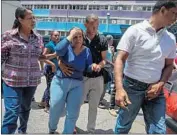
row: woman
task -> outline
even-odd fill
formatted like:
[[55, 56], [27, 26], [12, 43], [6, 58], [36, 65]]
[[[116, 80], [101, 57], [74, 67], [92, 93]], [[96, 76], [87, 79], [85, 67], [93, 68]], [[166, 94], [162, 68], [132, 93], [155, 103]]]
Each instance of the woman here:
[[54, 134], [57, 128], [58, 121], [61, 116], [63, 112], [63, 108], [64, 108], [66, 103], [66, 111], [67, 111], [63, 134], [72, 134], [74, 130], [75, 125], [78, 118], [81, 104], [83, 95], [83, 71], [86, 70], [90, 71], [93, 70], [97, 70], [96, 64], [92, 64], [92, 57], [90, 51], [87, 47], [83, 46], [83, 31], [79, 28], [73, 28], [70, 32], [68, 38], [64, 39], [57, 44], [56, 48], [56, 52], [57, 56], [59, 56], [61, 60], [72, 68], [74, 69], [72, 74], [71, 76], [67, 76], [58, 68], [56, 75], [54, 76], [51, 85], [50, 92], [50, 103], [49, 124], [49, 133]]
[[[46, 63], [44, 71], [44, 74], [46, 78], [47, 87], [43, 95], [42, 101], [40, 102], [39, 106], [41, 107], [45, 107], [44, 111], [47, 112], [49, 111], [49, 107], [50, 93], [49, 89], [50, 89], [51, 82], [56, 70], [58, 63], [56, 55], [55, 57], [49, 60], [43, 61]], [[55, 52], [55, 47], [56, 45], [59, 41], [60, 33], [57, 31], [53, 31], [51, 34], [51, 41], [48, 41], [50, 42], [46, 44], [44, 50], [43, 55], [50, 54], [56, 53]]]
[[36, 88], [41, 81], [40, 78], [41, 78], [39, 66], [38, 62], [38, 58], [41, 54], [42, 50], [39, 46], [43, 46], [42, 37], [38, 34], [33, 31], [35, 24], [35, 19], [33, 14], [31, 10], [24, 8], [20, 7], [15, 10], [15, 18], [16, 18], [14, 22], [13, 29], [5, 32], [2, 36], [1, 53], [1, 58], [2, 56], [1, 62], [5, 64], [3, 75], [3, 92], [5, 109], [5, 113], [2, 125], [1, 134], [14, 134], [17, 127], [17, 123], [18, 117], [20, 121], [20, 125], [18, 129], [18, 133], [26, 133], [28, 120], [30, 112], [30, 107], [32, 98], [35, 92]]

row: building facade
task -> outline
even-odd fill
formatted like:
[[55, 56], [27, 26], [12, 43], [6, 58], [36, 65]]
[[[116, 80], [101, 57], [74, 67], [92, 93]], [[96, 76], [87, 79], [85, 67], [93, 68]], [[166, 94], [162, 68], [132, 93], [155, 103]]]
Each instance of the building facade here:
[[7, 30], [11, 29], [15, 19], [15, 11], [17, 7], [21, 6], [20, 3], [20, 1], [15, 0], [13, 1], [0, 1], [2, 2], [1, 5], [2, 3], [1, 8], [2, 8], [1, 13], [2, 11], [1, 16], [2, 14], [1, 18], [2, 20], [1, 23], [2, 21], [1, 30], [2, 33], [6, 31]]
[[154, 5], [155, 1], [76, 1], [72, 0], [68, 1], [47, 1], [43, 0], [45, 1], [21, 1], [22, 6], [33, 9], [33, 11], [35, 15], [37, 20], [36, 29], [40, 34], [45, 35], [49, 33], [51, 31], [55, 29], [60, 31], [62, 36], [66, 36], [67, 32], [71, 27], [76, 26], [80, 27], [84, 29], [83, 22], [84, 24], [85, 17], [89, 14], [93, 13], [99, 16], [100, 21], [99, 32], [102, 33], [109, 33], [117, 35], [121, 35], [127, 28], [128, 26], [132, 25], [149, 18], [151, 14], [153, 5]]

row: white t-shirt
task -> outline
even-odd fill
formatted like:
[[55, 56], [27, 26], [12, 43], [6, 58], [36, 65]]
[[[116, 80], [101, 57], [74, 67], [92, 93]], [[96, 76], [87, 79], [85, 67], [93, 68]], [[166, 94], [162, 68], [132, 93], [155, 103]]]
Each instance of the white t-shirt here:
[[175, 58], [176, 54], [175, 52], [176, 48], [176, 40], [174, 35], [166, 30], [167, 29], [163, 29], [157, 32], [155, 30], [149, 23], [149, 22], [145, 20], [141, 23], [129, 27], [122, 37], [117, 47], [118, 50], [122, 50], [128, 52], [129, 54], [124, 71], [125, 75], [137, 80], [147, 83], [154, 83], [160, 80], [162, 72], [162, 70], [164, 67], [166, 58]]

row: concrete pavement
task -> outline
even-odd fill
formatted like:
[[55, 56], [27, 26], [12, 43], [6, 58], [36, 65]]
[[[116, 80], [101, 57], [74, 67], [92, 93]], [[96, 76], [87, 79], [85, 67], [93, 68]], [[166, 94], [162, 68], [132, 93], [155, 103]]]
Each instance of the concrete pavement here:
[[[36, 102], [34, 102], [32, 104], [32, 109], [30, 115], [27, 132], [30, 134], [37, 133], [48, 133], [48, 122], [49, 114], [45, 112], [36, 105], [38, 104], [37, 102], [40, 102], [44, 89], [46, 88], [45, 79], [46, 78], [42, 77], [42, 82], [38, 87], [36, 92], [35, 95]], [[115, 126], [116, 119], [117, 118], [110, 115], [107, 109], [99, 109], [98, 107], [98, 113], [96, 127], [96, 134], [112, 134]], [[80, 129], [81, 134], [82, 132], [86, 130], [88, 114], [88, 104], [83, 104], [85, 105], [82, 105], [79, 118], [77, 122], [77, 125]], [[145, 129], [143, 115], [141, 111], [140, 111], [135, 121], [134, 122], [131, 130], [130, 133], [140, 133], [144, 134], [145, 133]], [[60, 132], [60, 134], [63, 130], [63, 128], [65, 117], [62, 117], [59, 122], [58, 127], [58, 132]], [[2, 117], [4, 114], [4, 108], [3, 99], [2, 102]], [[105, 98], [108, 102], [109, 100], [109, 94], [106, 94]]]

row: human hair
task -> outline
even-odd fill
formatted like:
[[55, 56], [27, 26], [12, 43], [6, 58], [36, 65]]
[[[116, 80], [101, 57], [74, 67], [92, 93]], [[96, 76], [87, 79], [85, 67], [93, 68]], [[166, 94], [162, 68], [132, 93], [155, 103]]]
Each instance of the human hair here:
[[94, 14], [88, 14], [90, 15], [86, 16], [85, 22], [87, 23], [92, 20], [96, 21], [99, 20], [98, 16]]
[[56, 30], [52, 30], [54, 31], [50, 32], [50, 36], [52, 37], [54, 33], [54, 32], [58, 32], [60, 36], [60, 32]]
[[27, 10], [31, 10], [32, 9], [28, 9], [23, 7], [18, 7], [15, 12], [15, 18], [12, 29], [13, 29], [21, 27], [20, 20], [19, 22], [18, 18], [24, 19], [25, 18], [25, 14]]
[[171, 8], [175, 8], [176, 6], [176, 4], [174, 2], [166, 0], [161, 0], [157, 1], [158, 2], [154, 5], [153, 9], [152, 14], [157, 14], [155, 13], [159, 12], [162, 7], [165, 7], [167, 10]]
[[111, 35], [107, 35], [106, 37], [107, 41], [113, 40], [113, 36]]
[[84, 33], [82, 29], [78, 27], [74, 27], [70, 29], [68, 33], [68, 36], [72, 30], [75, 29], [81, 30], [82, 34], [83, 38], [84, 37]]

